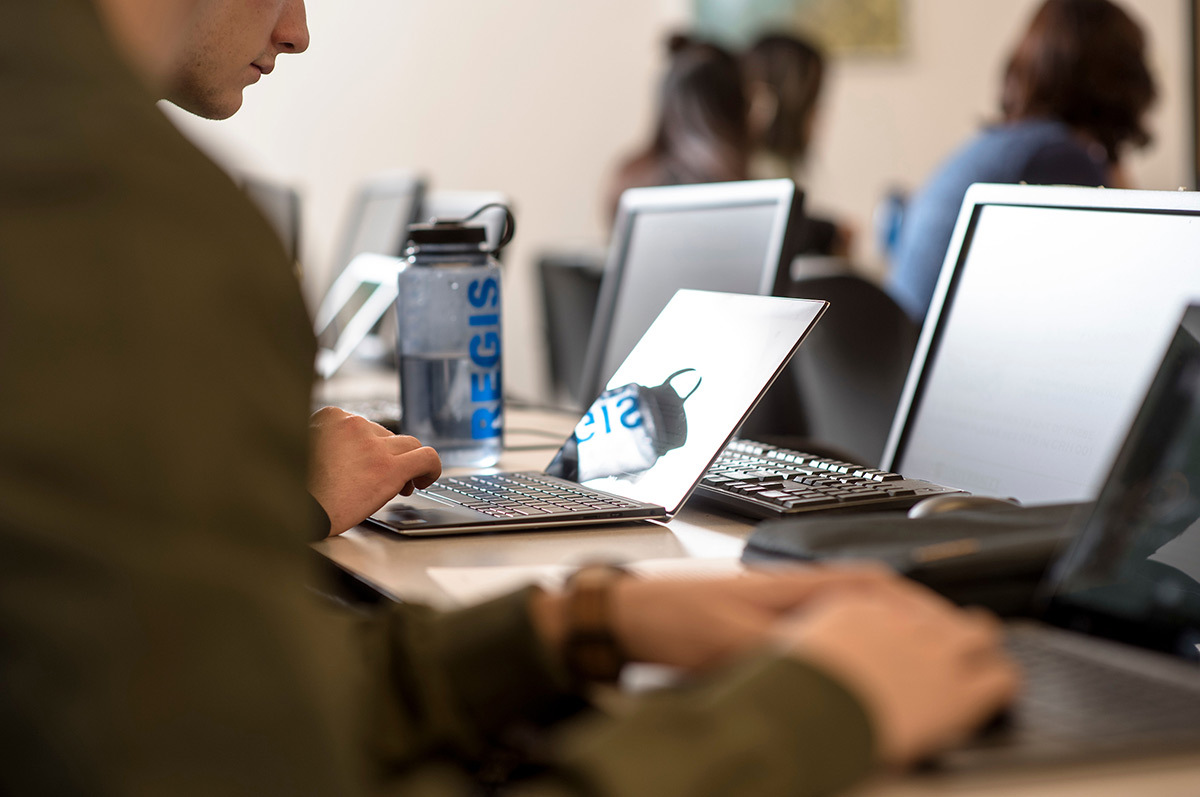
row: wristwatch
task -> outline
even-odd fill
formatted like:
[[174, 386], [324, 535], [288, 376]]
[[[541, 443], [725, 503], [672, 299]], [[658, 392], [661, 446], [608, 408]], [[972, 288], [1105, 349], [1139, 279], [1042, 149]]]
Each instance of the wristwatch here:
[[565, 599], [565, 622], [563, 652], [564, 663], [571, 677], [580, 685], [592, 683], [616, 683], [627, 658], [613, 631], [611, 591], [614, 584], [629, 575], [627, 571], [615, 565], [601, 564], [584, 566], [568, 578]]

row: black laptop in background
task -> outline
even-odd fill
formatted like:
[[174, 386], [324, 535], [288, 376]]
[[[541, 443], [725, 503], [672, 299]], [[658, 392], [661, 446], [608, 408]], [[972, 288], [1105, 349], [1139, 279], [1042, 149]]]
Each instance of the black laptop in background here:
[[1008, 645], [1025, 669], [1024, 691], [1002, 727], [940, 758], [937, 764], [950, 769], [990, 764], [1059, 760], [1063, 758], [1200, 749], [1200, 304], [1187, 310], [1095, 504], [1080, 520], [1077, 535], [1052, 569], [1043, 590], [1041, 620], [1013, 623]]

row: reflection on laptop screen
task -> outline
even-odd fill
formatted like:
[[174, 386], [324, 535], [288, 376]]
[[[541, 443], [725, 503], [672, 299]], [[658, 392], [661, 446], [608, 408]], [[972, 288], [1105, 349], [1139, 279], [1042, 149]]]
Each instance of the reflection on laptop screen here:
[[1094, 499], [1189, 298], [1200, 296], [1200, 204], [1195, 197], [1171, 193], [1018, 186], [977, 186], [969, 193], [959, 220], [957, 268], [943, 273], [898, 412], [883, 465], [904, 474], [988, 495], [1012, 496], [1031, 504]]
[[799, 213], [800, 197], [790, 179], [719, 184], [633, 189], [623, 195], [600, 294], [584, 370], [583, 395], [588, 399], [596, 396], [672, 296], [680, 288], [763, 295], [771, 294], [794, 213]]
[[574, 432], [546, 472], [629, 498], [658, 503], [674, 513], [694, 488], [695, 484], [824, 311], [826, 302], [681, 290], [664, 309], [575, 428]]
[[1200, 307], [1192, 307], [1176, 335], [1090, 519], [1057, 569], [1049, 617], [1062, 625], [1078, 625], [1077, 617], [1085, 617], [1090, 631], [1169, 651], [1200, 662], [1200, 339]]

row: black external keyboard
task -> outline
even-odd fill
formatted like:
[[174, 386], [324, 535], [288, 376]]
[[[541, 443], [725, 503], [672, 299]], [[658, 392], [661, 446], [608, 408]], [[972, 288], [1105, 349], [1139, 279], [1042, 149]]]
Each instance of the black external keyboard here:
[[533, 473], [500, 473], [465, 476], [442, 479], [426, 490], [427, 494], [464, 506], [494, 517], [506, 518], [636, 508], [640, 504], [580, 487], [574, 487], [560, 480], [552, 480]]
[[769, 518], [813, 511], [904, 508], [934, 494], [956, 493], [961, 491], [877, 469], [747, 440], [732, 440], [718, 459], [709, 469], [694, 494], [708, 502], [750, 517]]

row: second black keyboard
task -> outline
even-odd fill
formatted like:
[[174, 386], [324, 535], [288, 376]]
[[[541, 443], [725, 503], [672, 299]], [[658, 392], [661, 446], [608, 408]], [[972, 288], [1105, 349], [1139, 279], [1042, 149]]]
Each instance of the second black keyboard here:
[[902, 509], [932, 495], [962, 492], [955, 489], [877, 469], [748, 440], [732, 440], [697, 487], [695, 495], [710, 503], [749, 517], [768, 518], [815, 511], [881, 509]]

